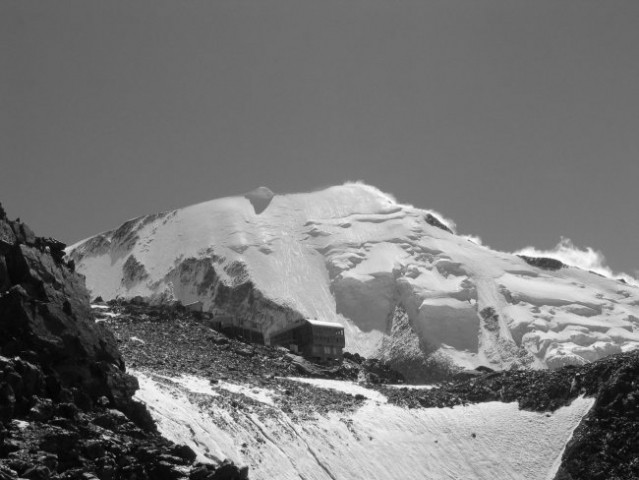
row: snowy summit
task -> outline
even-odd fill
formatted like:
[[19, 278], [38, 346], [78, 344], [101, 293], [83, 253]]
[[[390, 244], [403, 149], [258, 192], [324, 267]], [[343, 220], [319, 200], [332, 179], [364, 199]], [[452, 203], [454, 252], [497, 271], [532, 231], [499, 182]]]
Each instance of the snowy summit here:
[[577, 268], [492, 250], [454, 233], [454, 227], [435, 212], [402, 204], [374, 187], [356, 182], [309, 193], [275, 195], [263, 186], [243, 196], [222, 198], [172, 211], [140, 217], [74, 245], [67, 250], [93, 294], [107, 299], [142, 295], [159, 300], [175, 298], [185, 304], [201, 300], [205, 309], [243, 320], [261, 330], [266, 337], [290, 323], [305, 318], [344, 325], [347, 350], [387, 360], [412, 380], [423, 379], [457, 368], [472, 368], [482, 365], [501, 370], [508, 367], [555, 368], [569, 364], [580, 364], [639, 347], [639, 288]]

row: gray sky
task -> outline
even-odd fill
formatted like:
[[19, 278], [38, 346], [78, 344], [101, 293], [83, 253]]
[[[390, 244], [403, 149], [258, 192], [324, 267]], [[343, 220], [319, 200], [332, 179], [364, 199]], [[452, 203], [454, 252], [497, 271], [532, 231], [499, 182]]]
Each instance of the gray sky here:
[[455, 220], [461, 232], [478, 235], [492, 247], [509, 251], [529, 244], [550, 249], [562, 235], [603, 251], [613, 269], [633, 272], [639, 268], [639, 2], [587, 0], [304, 1], [300, 0], [210, 1], [3, 1], [0, 7], [0, 197], [10, 216], [22, 216], [39, 234], [51, 234], [68, 243], [120, 224], [127, 218], [248, 191], [262, 184], [281, 194], [361, 179], [395, 195], [400, 201], [438, 210]]

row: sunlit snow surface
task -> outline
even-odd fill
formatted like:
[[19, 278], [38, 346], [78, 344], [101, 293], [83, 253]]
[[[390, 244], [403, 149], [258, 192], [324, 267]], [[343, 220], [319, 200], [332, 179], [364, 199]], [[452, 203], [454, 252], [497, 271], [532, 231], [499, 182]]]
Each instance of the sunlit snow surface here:
[[[492, 402], [454, 408], [406, 409], [388, 404], [375, 391], [364, 396], [373, 397], [354, 413], [333, 413], [302, 420], [294, 419], [270, 403], [240, 409], [230, 407], [228, 403], [210, 403], [225, 390], [192, 376], [173, 380], [136, 372], [141, 388], [136, 397], [147, 404], [162, 434], [174, 441], [189, 444], [203, 461], [229, 458], [242, 465], [249, 465], [251, 478], [257, 480], [283, 479], [328, 480], [403, 480], [407, 478], [478, 480], [551, 480], [557, 470], [562, 452], [573, 431], [593, 404], [593, 399], [579, 398], [552, 414], [519, 411], [517, 404]], [[333, 381], [313, 380], [315, 386], [361, 393], [362, 386]], [[262, 391], [266, 399], [272, 397]]]
[[[185, 303], [202, 300], [205, 310], [213, 306], [220, 282], [231, 287], [249, 280], [266, 299], [286, 308], [269, 309], [260, 304], [249, 310], [230, 313], [259, 321], [266, 334], [284, 326], [294, 315], [344, 324], [348, 350], [395, 361], [397, 356], [415, 357], [424, 349], [444, 356], [461, 366], [471, 368], [481, 364], [504, 369], [517, 362], [536, 368], [578, 364], [639, 347], [639, 288], [574, 268], [547, 271], [528, 265], [519, 257], [490, 249], [426, 223], [427, 210], [401, 204], [375, 188], [360, 184], [348, 184], [306, 194], [274, 195], [256, 209], [248, 195], [218, 199], [166, 213], [138, 218], [68, 249], [93, 294], [108, 299], [120, 296], [153, 295], [169, 292]], [[408, 342], [404, 332], [392, 328], [403, 313], [408, 317], [411, 334], [420, 341]], [[494, 324], [486, 323], [479, 313], [489, 307], [495, 311]], [[244, 308], [248, 303], [237, 298], [233, 308]], [[393, 349], [393, 340], [401, 337], [402, 347]]]

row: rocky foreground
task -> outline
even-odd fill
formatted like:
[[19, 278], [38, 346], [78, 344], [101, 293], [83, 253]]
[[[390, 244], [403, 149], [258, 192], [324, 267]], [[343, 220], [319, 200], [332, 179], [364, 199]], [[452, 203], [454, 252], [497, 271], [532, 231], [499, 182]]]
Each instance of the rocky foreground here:
[[22, 222], [9, 220], [0, 206], [0, 480], [23, 478], [35, 480], [61, 479], [144, 480], [189, 478], [199, 480], [247, 478], [247, 471], [230, 464], [214, 465], [192, 465], [196, 454], [187, 447], [173, 444], [159, 435], [145, 406], [132, 398], [139, 385], [136, 378], [126, 373], [125, 364], [113, 335], [104, 325], [95, 322], [84, 281], [64, 259], [64, 245], [54, 239], [38, 237]]
[[356, 381], [377, 385], [403, 382], [403, 377], [380, 361], [346, 353], [343, 360], [319, 365], [293, 354], [284, 348], [253, 344], [238, 338], [231, 338], [206, 326], [206, 317], [195, 312], [191, 312], [179, 305], [150, 305], [141, 300], [137, 301], [112, 301], [94, 307], [98, 320], [113, 331], [126, 362], [132, 369], [169, 377], [192, 375], [207, 379], [213, 384], [224, 381], [285, 392], [284, 401], [280, 406], [287, 411], [310, 412], [346, 411], [359, 407], [364, 399], [341, 393], [328, 391], [285, 379], [288, 377], [306, 377]]

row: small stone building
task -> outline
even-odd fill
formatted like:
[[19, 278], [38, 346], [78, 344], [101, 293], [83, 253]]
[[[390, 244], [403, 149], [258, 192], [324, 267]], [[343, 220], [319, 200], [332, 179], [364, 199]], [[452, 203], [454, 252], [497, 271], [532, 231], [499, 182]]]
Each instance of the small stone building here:
[[294, 323], [276, 332], [270, 336], [270, 344], [283, 346], [306, 357], [322, 360], [333, 359], [341, 359], [345, 342], [344, 329], [342, 325], [335, 323], [305, 319]]

